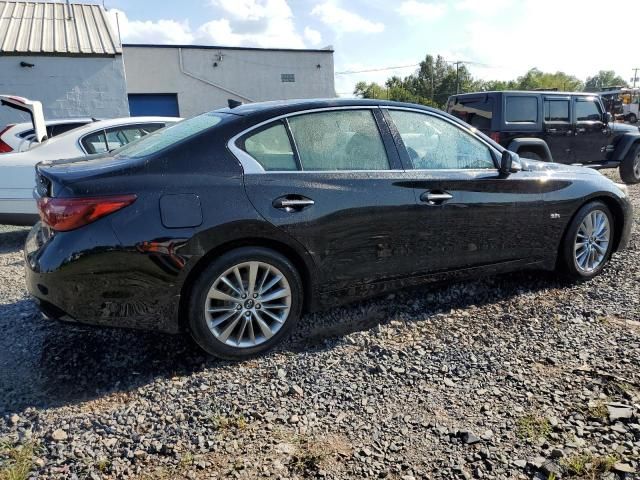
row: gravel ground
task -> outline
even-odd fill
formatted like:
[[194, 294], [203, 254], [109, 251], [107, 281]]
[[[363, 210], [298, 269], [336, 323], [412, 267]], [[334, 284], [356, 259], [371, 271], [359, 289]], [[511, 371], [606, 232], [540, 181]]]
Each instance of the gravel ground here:
[[516, 274], [401, 292], [354, 306], [305, 317], [295, 336], [270, 355], [242, 363], [230, 363], [204, 357], [187, 339], [150, 333], [80, 326], [44, 321], [39, 317], [24, 288], [21, 249], [27, 230], [0, 226], [0, 479], [29, 478], [387, 478], [392, 479], [513, 478], [599, 478], [614, 480], [640, 478], [640, 433], [640, 186], [629, 188], [636, 208], [635, 233], [629, 250], [616, 255], [604, 274], [589, 283], [571, 284], [545, 273]]

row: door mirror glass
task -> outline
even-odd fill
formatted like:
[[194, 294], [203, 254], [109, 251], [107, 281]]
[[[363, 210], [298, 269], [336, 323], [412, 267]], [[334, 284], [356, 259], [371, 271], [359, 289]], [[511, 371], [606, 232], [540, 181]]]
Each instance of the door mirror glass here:
[[603, 122], [607, 124], [613, 121], [613, 117], [610, 112], [605, 112], [603, 115]]

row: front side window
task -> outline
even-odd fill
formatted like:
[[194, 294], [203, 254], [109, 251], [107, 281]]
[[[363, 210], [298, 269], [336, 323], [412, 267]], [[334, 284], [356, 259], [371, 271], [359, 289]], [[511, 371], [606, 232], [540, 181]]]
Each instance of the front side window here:
[[310, 113], [291, 117], [288, 120], [297, 148], [303, 170], [389, 170], [390, 166], [386, 151], [372, 111], [368, 110], [339, 110], [334, 111]]
[[508, 96], [506, 99], [505, 120], [506, 122], [529, 123], [536, 123], [538, 119], [538, 101], [536, 97], [526, 96]]
[[546, 122], [563, 122], [567, 123], [570, 121], [569, 110], [569, 100], [544, 100], [544, 118]]
[[592, 100], [586, 100], [578, 99], [575, 104], [576, 116], [576, 121], [601, 121], [602, 117], [598, 104]]
[[496, 169], [490, 148], [467, 132], [456, 126], [446, 121], [431, 115], [408, 111], [390, 110], [390, 115], [399, 132], [411, 160], [414, 169], [428, 170], [437, 169]]
[[268, 171], [286, 171], [297, 170], [297, 167], [292, 147], [285, 127], [281, 121], [275, 124], [248, 136], [244, 141], [244, 150], [256, 160], [260, 163], [263, 168]]

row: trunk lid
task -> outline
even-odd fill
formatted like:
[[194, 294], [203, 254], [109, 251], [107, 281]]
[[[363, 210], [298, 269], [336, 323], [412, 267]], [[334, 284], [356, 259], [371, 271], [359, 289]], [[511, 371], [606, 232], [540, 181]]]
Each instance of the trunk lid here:
[[47, 139], [47, 131], [41, 102], [27, 99], [23, 97], [8, 95], [0, 95], [0, 104], [29, 114], [34, 129], [35, 135], [34, 141], [40, 143]]

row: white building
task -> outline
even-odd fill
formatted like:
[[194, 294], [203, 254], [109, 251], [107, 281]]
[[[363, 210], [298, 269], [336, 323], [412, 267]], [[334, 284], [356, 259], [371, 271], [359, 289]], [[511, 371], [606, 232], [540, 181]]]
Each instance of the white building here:
[[238, 100], [244, 103], [280, 99], [335, 97], [333, 54], [331, 49], [316, 50], [270, 49], [233, 47], [197, 46], [142, 45], [124, 44], [123, 49], [129, 104], [132, 115], [176, 115], [187, 117], [227, 105], [229, 99]]
[[[20, 96], [42, 101], [46, 119], [81, 117], [91, 116], [101, 118], [128, 116], [129, 112], [127, 100], [124, 67], [120, 43], [110, 24], [104, 9], [98, 4], [70, 4], [39, 1], [0, 1], [0, 93]], [[7, 123], [28, 120], [11, 109], [0, 107], [0, 127]]]

